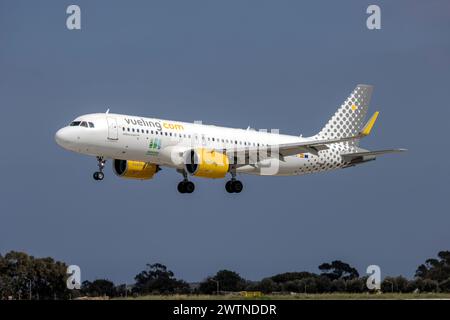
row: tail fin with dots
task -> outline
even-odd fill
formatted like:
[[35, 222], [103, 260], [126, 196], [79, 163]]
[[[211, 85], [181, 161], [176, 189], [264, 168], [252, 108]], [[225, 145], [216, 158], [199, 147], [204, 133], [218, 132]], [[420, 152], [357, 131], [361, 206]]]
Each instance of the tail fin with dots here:
[[[323, 128], [316, 136], [317, 139], [325, 140], [330, 139], [336, 139], [356, 136], [364, 131], [364, 122], [368, 109], [373, 89], [373, 86], [369, 85], [359, 84], [353, 91]], [[347, 143], [353, 146], [357, 146], [359, 140], [355, 139]], [[370, 132], [370, 130], [366, 130], [366, 132]]]

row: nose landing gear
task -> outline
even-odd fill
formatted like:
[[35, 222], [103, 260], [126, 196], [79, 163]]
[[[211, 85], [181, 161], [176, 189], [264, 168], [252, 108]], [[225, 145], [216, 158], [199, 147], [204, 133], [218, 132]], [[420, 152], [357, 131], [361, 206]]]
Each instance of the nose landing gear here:
[[94, 172], [93, 176], [94, 180], [99, 181], [103, 180], [104, 179], [104, 175], [103, 170], [106, 162], [107, 161], [102, 158], [104, 157], [97, 157], [99, 171], [95, 172]]

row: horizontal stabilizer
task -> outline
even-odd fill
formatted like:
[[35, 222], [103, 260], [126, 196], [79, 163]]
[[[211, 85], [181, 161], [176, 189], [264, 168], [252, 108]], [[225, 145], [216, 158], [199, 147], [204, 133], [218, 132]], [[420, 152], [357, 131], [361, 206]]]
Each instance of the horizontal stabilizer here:
[[388, 149], [386, 150], [365, 151], [360, 152], [341, 154], [341, 155], [344, 161], [351, 161], [355, 159], [366, 157], [374, 157], [380, 155], [391, 153], [398, 153], [408, 151], [405, 149]]

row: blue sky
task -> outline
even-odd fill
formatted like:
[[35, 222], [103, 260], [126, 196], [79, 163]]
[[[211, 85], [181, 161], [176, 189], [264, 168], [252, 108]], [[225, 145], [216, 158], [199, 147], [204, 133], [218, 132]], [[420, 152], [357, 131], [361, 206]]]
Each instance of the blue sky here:
[[[36, 256], [50, 256], [81, 267], [83, 279], [108, 278], [117, 282], [128, 282], [149, 263], [162, 262], [187, 281], [198, 281], [222, 268], [233, 269], [252, 281], [281, 272], [306, 270], [317, 272], [318, 264], [340, 258], [364, 272], [369, 264], [379, 264], [383, 276], [402, 274], [411, 278], [417, 266], [441, 250], [450, 249], [448, 183], [448, 135], [450, 72], [450, 5], [448, 1], [116, 1], [0, 1], [0, 93], [2, 150], [1, 154], [0, 253], [18, 249]], [[368, 164], [330, 173], [295, 177], [241, 177], [245, 190], [239, 195], [225, 193], [224, 182], [195, 179], [197, 189], [193, 195], [180, 195], [175, 188], [182, 176], [166, 168], [150, 181], [126, 181], [115, 177], [108, 163], [104, 182], [97, 183], [91, 177], [96, 168], [96, 159], [64, 151], [54, 143], [54, 132], [80, 114], [105, 111], [187, 121], [195, 121], [235, 127], [279, 128], [283, 134], [316, 134], [358, 83], [374, 84], [375, 88], [370, 110], [382, 112], [371, 136], [361, 143], [367, 149], [402, 147], [409, 149], [407, 154], [386, 156]], [[74, 2], [82, 9], [82, 31], [66, 30], [66, 7]], [[370, 31], [365, 26], [367, 5], [379, 4], [382, 11], [382, 30]]]

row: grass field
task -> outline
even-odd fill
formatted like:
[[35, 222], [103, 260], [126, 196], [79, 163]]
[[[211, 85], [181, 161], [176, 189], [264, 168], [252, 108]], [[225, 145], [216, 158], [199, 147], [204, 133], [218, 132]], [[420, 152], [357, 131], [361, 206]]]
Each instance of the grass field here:
[[250, 298], [239, 295], [154, 295], [142, 296], [134, 298], [130, 297], [127, 299], [138, 300], [243, 300], [320, 300], [355, 300], [378, 299], [393, 299], [397, 300], [416, 299], [450, 299], [450, 293], [407, 293], [403, 294], [395, 293], [371, 294], [360, 294], [338, 293], [331, 294], [304, 294], [282, 295], [263, 295], [260, 297]]

